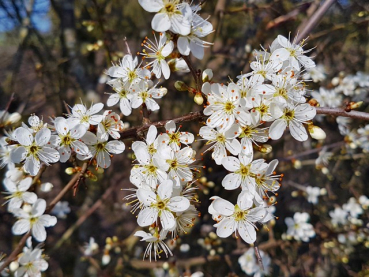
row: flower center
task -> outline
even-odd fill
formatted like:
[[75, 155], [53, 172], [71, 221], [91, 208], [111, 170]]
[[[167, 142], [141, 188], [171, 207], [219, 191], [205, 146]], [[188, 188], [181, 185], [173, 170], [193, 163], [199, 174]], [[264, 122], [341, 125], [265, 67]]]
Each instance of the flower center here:
[[176, 169], [178, 166], [178, 161], [176, 160], [167, 160], [168, 164], [169, 162], [170, 168], [169, 170], [174, 169]]
[[235, 207], [235, 211], [233, 215], [233, 216], [236, 222], [237, 221], [241, 221], [245, 219], [247, 214], [248, 214], [248, 211], [242, 210], [240, 208], [236, 203]]
[[129, 70], [127, 75], [128, 77], [129, 82], [132, 83], [134, 79], [135, 80], [137, 78], [137, 74], [135, 70]]
[[83, 115], [81, 118], [80, 122], [83, 123], [83, 122], [87, 122], [88, 124], [90, 117], [89, 115]]
[[288, 121], [290, 121], [294, 119], [295, 111], [293, 110], [285, 109], [284, 112], [284, 116], [283, 114], [282, 118]]
[[154, 174], [156, 173], [157, 167], [151, 164], [151, 165], [146, 166], [146, 167], [149, 172], [149, 173]]
[[75, 140], [68, 134], [66, 135], [65, 136], [61, 138], [62, 145], [70, 146], [69, 145]]
[[154, 155], [157, 151], [153, 143], [148, 146], [148, 150], [149, 154], [153, 155], [153, 153]]
[[42, 148], [38, 146], [34, 143], [26, 148], [28, 148], [29, 157], [31, 155], [35, 157], [36, 157], [38, 152], [38, 151]]
[[220, 143], [224, 144], [226, 141], [226, 139], [224, 135], [222, 134], [218, 134], [216, 138], [216, 142], [217, 141]]
[[141, 99], [142, 97], [142, 99], [144, 103], [149, 96], [148, 92], [147, 91], [143, 91], [140, 93]]
[[105, 148], [105, 143], [101, 142], [96, 144], [96, 148], [97, 152], [100, 152], [104, 150]]
[[[121, 99], [122, 98], [126, 98], [127, 94], [127, 91], [123, 88], [119, 91], [118, 92], [118, 93]], [[130, 74], [128, 78], [130, 79]], [[132, 72], [128, 73], [131, 74], [131, 73]]]
[[242, 164], [240, 164], [240, 169], [235, 172], [239, 174], [240, 174], [242, 178], [243, 179], [244, 179], [249, 176], [250, 170], [250, 166], [248, 165], [246, 166]]
[[285, 99], [289, 98], [287, 96], [287, 90], [284, 88], [277, 88], [276, 91], [273, 96], [281, 96], [285, 98]]
[[228, 114], [232, 114], [235, 107], [235, 106], [232, 102], [228, 101], [224, 104], [224, 111]]
[[170, 133], [168, 134], [170, 141], [170, 143], [179, 143], [180, 133], [178, 132], [174, 133]]

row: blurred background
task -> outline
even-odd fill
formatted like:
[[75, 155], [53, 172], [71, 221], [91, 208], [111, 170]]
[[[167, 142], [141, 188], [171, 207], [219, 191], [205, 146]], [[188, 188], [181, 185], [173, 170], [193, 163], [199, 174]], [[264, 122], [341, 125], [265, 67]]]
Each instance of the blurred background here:
[[[142, 50], [141, 43], [145, 36], [152, 36], [150, 27], [152, 16], [141, 8], [137, 0], [0, 0], [0, 108], [4, 110], [12, 94], [15, 96], [8, 111], [21, 113], [25, 121], [33, 112], [49, 123], [49, 118], [67, 113], [66, 104], [105, 102], [111, 89], [105, 83], [108, 77], [103, 73], [129, 51], [135, 53]], [[282, 186], [277, 195], [269, 201], [277, 208], [274, 213], [277, 218], [259, 230], [257, 243], [260, 249], [270, 257], [270, 263], [263, 263], [269, 276], [369, 276], [369, 242], [367, 202], [359, 201], [360, 196], [369, 194], [368, 184], [369, 166], [367, 150], [356, 146], [349, 131], [364, 127], [366, 122], [350, 121], [346, 134], [339, 129], [335, 118], [319, 116], [315, 122], [328, 134], [325, 140], [310, 139], [303, 143], [296, 143], [287, 133], [284, 139], [271, 143], [273, 150], [270, 154], [258, 153], [255, 158], [280, 159], [277, 174], [284, 174]], [[141, 261], [146, 245], [131, 235], [138, 229], [136, 218], [122, 199], [129, 192], [122, 190], [133, 187], [129, 180], [133, 153], [128, 148], [132, 142], [126, 140], [126, 152], [114, 157], [112, 166], [104, 172], [96, 171], [97, 180], [89, 180], [79, 185], [74, 194], [70, 192], [63, 200], [70, 210], [60, 217], [56, 226], [49, 229], [45, 249], [49, 267], [44, 276], [190, 276], [196, 272], [202, 272], [203, 276], [247, 276], [237, 259], [251, 247], [234, 238], [220, 239], [214, 234], [213, 221], [207, 211], [211, 196], [217, 195], [235, 202], [238, 193], [224, 190], [220, 183], [227, 173], [224, 168], [215, 164], [209, 154], [204, 155], [203, 163], [206, 167], [199, 176], [198, 209], [201, 213], [191, 232], [174, 242], [170, 242], [174, 256], [168, 259], [163, 256], [159, 262]], [[193, 60], [194, 67], [201, 69], [211, 68], [214, 73], [213, 82], [225, 83], [250, 70], [249, 65], [253, 58], [252, 49], [268, 48], [278, 34], [293, 38], [324, 1], [258, 0], [206, 0], [200, 15], [213, 23], [215, 31], [204, 39], [215, 44], [206, 50], [204, 60]], [[346, 76], [357, 76], [357, 72], [369, 72], [369, 4], [367, 0], [339, 0], [330, 9], [309, 37], [304, 48], [310, 50], [324, 77], [307, 83], [309, 90], [330, 89], [344, 85]], [[203, 109], [193, 101], [193, 94], [176, 91], [173, 84], [178, 79], [194, 86], [191, 74], [174, 73], [169, 80], [160, 84], [168, 88], [168, 94], [159, 101], [160, 111], [151, 115], [151, 121], [173, 118]], [[301, 242], [288, 236], [285, 218], [293, 216], [295, 212], [307, 212], [316, 234], [309, 242]], [[46, 194], [36, 187], [39, 196], [47, 200], [53, 198], [71, 178], [64, 172], [70, 164], [54, 164], [43, 174], [42, 183], [51, 182], [54, 188]], [[10, 232], [15, 219], [0, 206], [0, 252], [10, 253], [19, 239]], [[335, 227], [329, 212], [349, 202], [351, 196], [362, 209], [355, 220]], [[361, 92], [341, 95], [341, 107], [356, 97], [365, 102], [359, 109], [366, 112], [369, 83], [357, 83], [350, 90]], [[137, 109], [133, 114], [122, 119], [131, 126], [140, 125], [142, 117]], [[318, 203], [308, 202], [307, 186], [319, 187]], [[184, 124], [181, 129], [197, 134], [202, 124], [198, 121]], [[200, 140], [192, 146], [200, 152], [203, 144]], [[330, 158], [327, 162], [315, 159], [320, 158]]]

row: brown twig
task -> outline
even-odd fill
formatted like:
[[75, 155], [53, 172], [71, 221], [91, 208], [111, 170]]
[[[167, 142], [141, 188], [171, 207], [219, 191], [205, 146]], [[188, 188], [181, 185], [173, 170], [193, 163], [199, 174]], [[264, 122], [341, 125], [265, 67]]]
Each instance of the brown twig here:
[[347, 117], [364, 120], [369, 121], [369, 113], [362, 112], [356, 111], [352, 111], [346, 112], [344, 109], [340, 108], [332, 108], [320, 107], [316, 107], [317, 114], [322, 114], [336, 116], [342, 116]]
[[254, 247], [255, 251], [255, 255], [257, 258], [258, 263], [261, 270], [262, 271], [264, 271], [264, 268], [261, 256], [259, 250], [258, 246], [257, 246], [255, 242]]
[[201, 77], [201, 73], [199, 71], [195, 70], [194, 66], [193, 66], [189, 56], [186, 56], [182, 55], [182, 57], [186, 63], [189, 68], [192, 75], [196, 84], [196, 88], [197, 92], [201, 92], [202, 81]]
[[[296, 37], [296, 42], [298, 42], [307, 37], [311, 32], [319, 23], [322, 18], [327, 11], [337, 0], [326, 0], [320, 8], [312, 15], [304, 26], [298, 27], [299, 32]], [[302, 31], [299, 30], [300, 29], [300, 27]]]

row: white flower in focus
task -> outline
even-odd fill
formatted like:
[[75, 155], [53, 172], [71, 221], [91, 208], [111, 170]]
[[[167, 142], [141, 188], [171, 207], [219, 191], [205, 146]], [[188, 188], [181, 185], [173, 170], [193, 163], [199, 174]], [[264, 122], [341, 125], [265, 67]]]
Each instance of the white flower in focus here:
[[271, 80], [277, 73], [282, 67], [283, 63], [280, 59], [273, 59], [268, 56], [269, 53], [265, 52], [263, 54], [259, 56], [260, 55], [255, 56], [257, 60], [252, 62], [251, 61], [250, 66], [253, 71], [249, 73], [242, 75], [242, 77], [257, 76], [261, 76], [263, 82], [265, 80], [263, 79]]
[[165, 244], [163, 240], [166, 238], [167, 233], [168, 232], [163, 229], [158, 235], [158, 231], [156, 227], [154, 235], [150, 233], [147, 233], [143, 231], [137, 231], [134, 235], [142, 238], [141, 241], [145, 241], [149, 243], [144, 253], [143, 259], [145, 259], [145, 257], [149, 257], [150, 262], [151, 262], [152, 252], [154, 253], [154, 258], [156, 262], [156, 260], [157, 255], [160, 259], [161, 258], [160, 253], [164, 252], [166, 256], [167, 257], [168, 257], [168, 253], [171, 257], [173, 255], [169, 247]]
[[55, 128], [57, 132], [57, 135], [52, 135], [50, 140], [51, 144], [56, 147], [60, 155], [60, 162], [64, 163], [69, 160], [72, 151], [78, 154], [83, 155], [88, 155], [89, 151], [88, 147], [82, 142], [79, 139], [84, 136], [87, 130], [86, 126], [82, 124], [78, 124], [72, 127], [71, 122], [62, 117], [57, 117], [54, 121]]
[[241, 150], [241, 145], [239, 141], [235, 138], [238, 133], [239, 128], [237, 125], [233, 125], [227, 132], [221, 132], [206, 126], [201, 127], [199, 131], [199, 135], [206, 140], [208, 140], [207, 144], [213, 144], [205, 151], [209, 151], [213, 149], [212, 158], [215, 160], [216, 164], [220, 165], [223, 158], [227, 157], [227, 150], [231, 152], [231, 154], [236, 155], [240, 154]]
[[183, 35], [185, 36], [189, 34], [191, 30], [191, 25], [190, 21], [192, 16], [192, 11], [188, 3], [177, 0], [139, 0], [139, 4], [143, 7], [142, 8], [149, 12], [156, 12], [156, 14], [152, 20], [151, 25], [153, 30], [160, 32], [164, 32], [170, 30], [177, 34]]
[[131, 102], [132, 108], [137, 108], [144, 104], [146, 105], [148, 110], [155, 111], [160, 109], [160, 106], [152, 99], [159, 99], [163, 97], [167, 92], [167, 88], [158, 88], [154, 87], [149, 89], [149, 85], [148, 82], [142, 80], [138, 82], [131, 85], [130, 90], [132, 93], [132, 97]]
[[204, 110], [204, 115], [210, 116], [206, 121], [206, 123], [209, 127], [214, 128], [219, 127], [219, 131], [223, 132], [229, 129], [235, 122], [237, 123], [239, 122], [244, 125], [247, 125], [251, 123], [251, 118], [250, 114], [240, 107], [240, 99], [239, 87], [235, 83], [231, 83], [227, 86], [218, 84], [211, 84], [207, 82], [203, 84], [202, 88], [202, 92], [207, 96], [209, 104]]
[[155, 35], [155, 43], [146, 37], [142, 45], [149, 51], [152, 53], [147, 52], [144, 48], [141, 55], [143, 55], [143, 59], [155, 59], [144, 66], [148, 68], [152, 65], [152, 71], [158, 79], [163, 75], [166, 80], [170, 77], [170, 69], [165, 59], [167, 57], [171, 54], [174, 48], [174, 44], [173, 41], [167, 39], [165, 32], [160, 34], [159, 40], [158, 41]]
[[160, 148], [159, 153], [162, 159], [158, 159], [161, 168], [167, 168], [168, 175], [170, 179], [174, 181], [176, 186], [179, 186], [181, 183], [191, 181], [193, 178], [193, 174], [189, 165], [193, 163], [195, 160], [193, 157], [195, 153], [191, 147], [186, 147], [178, 151], [174, 151], [172, 148], [164, 146]]
[[285, 105], [288, 101], [296, 103], [303, 103], [306, 101], [304, 96], [305, 92], [305, 88], [303, 84], [297, 81], [297, 78], [292, 77], [283, 75], [276, 75], [272, 77], [272, 83], [274, 88], [273, 91], [273, 97], [272, 101], [281, 103]]
[[98, 127], [97, 132], [101, 134], [102, 139], [106, 139], [110, 136], [109, 135], [114, 139], [119, 139], [120, 137], [119, 131], [120, 132], [122, 132], [124, 128], [124, 123], [120, 120], [120, 116], [114, 112], [110, 111], [111, 110], [106, 110], [103, 114], [103, 119], [98, 125]]
[[276, 120], [272, 124], [270, 127], [269, 132], [271, 139], [276, 140], [280, 138], [283, 134], [284, 130], [289, 127], [292, 137], [299, 141], [304, 141], [308, 139], [308, 136], [303, 124], [312, 119], [313, 119], [316, 114], [316, 109], [308, 104], [301, 104], [295, 106], [291, 104], [282, 105], [274, 103], [272, 103], [270, 108], [271, 114]]
[[[133, 58], [131, 54], [126, 54], [121, 61], [119, 65], [114, 65], [107, 70], [106, 74], [113, 78], [119, 78], [122, 82], [122, 88], [125, 87], [126, 83], [129, 85], [140, 80], [144, 80], [149, 78], [150, 74], [149, 70], [142, 68], [138, 68], [138, 61], [137, 57]], [[108, 81], [108, 85], [112, 85], [117, 80]]]
[[307, 69], [315, 67], [315, 63], [312, 59], [304, 55], [305, 53], [310, 52], [310, 50], [304, 51], [303, 48], [305, 40], [296, 45], [294, 41], [291, 43], [288, 39], [281, 35], [278, 36], [273, 42], [271, 46], [271, 53], [272, 51], [271, 59], [277, 58], [283, 61], [289, 61], [290, 66], [294, 68], [300, 72], [300, 64], [304, 66]]
[[252, 208], [253, 204], [252, 198], [250, 196], [245, 190], [239, 194], [236, 205], [234, 205], [228, 201], [220, 198], [214, 200], [213, 207], [219, 214], [223, 216], [222, 220], [218, 223], [213, 226], [218, 228], [216, 232], [219, 237], [224, 238], [229, 237], [233, 233], [238, 232], [241, 237], [245, 242], [250, 244], [255, 242], [256, 238], [256, 228], [255, 224], [264, 218], [266, 212], [264, 207], [260, 206], [258, 207]]
[[168, 230], [175, 227], [176, 223], [173, 212], [182, 212], [188, 209], [190, 205], [190, 203], [188, 199], [182, 196], [176, 196], [172, 197], [173, 191], [173, 183], [171, 180], [167, 180], [160, 184], [157, 190], [157, 193], [144, 189], [137, 189], [137, 197], [141, 203], [145, 206], [140, 212], [137, 219], [138, 225], [142, 227], [149, 226], [158, 220], [158, 216], [160, 218], [160, 222], [164, 230]]
[[36, 248], [32, 250], [27, 249], [26, 252], [23, 252], [18, 261], [20, 266], [15, 272], [14, 275], [16, 277], [26, 276], [31, 277], [41, 277], [41, 272], [45, 271], [48, 267], [48, 263], [42, 258], [42, 250], [38, 248]]
[[20, 167], [16, 167], [13, 169], [7, 170], [5, 174], [5, 178], [10, 179], [12, 182], [17, 183], [18, 183], [23, 179], [24, 173], [23, 169]]
[[129, 90], [130, 84], [129, 82], [124, 83], [119, 79], [115, 79], [108, 83], [108, 84], [112, 86], [113, 89], [116, 93], [111, 94], [108, 99], [107, 102], [107, 106], [110, 107], [115, 105], [119, 102], [120, 111], [121, 111], [123, 115], [127, 116], [131, 114], [132, 110], [130, 99], [132, 98], [132, 95]]
[[23, 209], [15, 209], [13, 212], [16, 217], [18, 217], [18, 221], [13, 225], [12, 230], [15, 235], [20, 235], [26, 233], [31, 230], [32, 231], [32, 235], [37, 241], [42, 242], [46, 240], [47, 233], [46, 235], [45, 227], [50, 227], [55, 225], [58, 219], [54, 216], [46, 215], [44, 214], [46, 207], [46, 201], [42, 199], [38, 199], [32, 206], [29, 212], [24, 211]]
[[351, 217], [356, 218], [363, 213], [363, 209], [354, 197], [351, 197], [347, 203], [342, 206], [344, 210], [348, 212], [349, 213]]
[[5, 198], [7, 199], [11, 199], [8, 201], [8, 211], [12, 212], [15, 209], [17, 209], [21, 207], [24, 201], [25, 202], [31, 204], [35, 203], [37, 199], [37, 195], [35, 193], [26, 191], [31, 187], [32, 183], [32, 179], [31, 177], [27, 177], [19, 182], [20, 183], [16, 183], [7, 178], [4, 179], [4, 185], [6, 190], [7, 190], [6, 194], [11, 194]]
[[87, 111], [87, 108], [82, 104], [76, 104], [72, 109], [72, 114], [70, 114], [68, 119], [67, 120], [70, 125], [68, 126], [73, 127], [77, 125], [80, 124], [84, 125], [87, 129], [92, 125], [96, 125], [103, 120], [103, 116], [98, 114], [103, 108], [104, 104], [100, 103], [96, 103], [91, 106]]
[[329, 212], [329, 216], [330, 214], [332, 224], [335, 225], [341, 224], [344, 225], [347, 223], [347, 219], [348, 213], [347, 211], [339, 207], [336, 207], [334, 210]]
[[263, 251], [259, 251], [261, 257], [264, 270], [261, 269], [258, 263], [257, 259], [255, 255], [255, 249], [253, 248], [249, 248], [244, 254], [239, 257], [238, 262], [239, 263], [241, 268], [247, 275], [251, 275], [255, 277], [261, 277], [269, 274], [269, 268], [271, 261], [270, 257]]
[[315, 187], [307, 186], [306, 189], [307, 196], [307, 200], [309, 203], [316, 204], [318, 203], [318, 198], [320, 195], [320, 189], [319, 187]]
[[41, 161], [48, 165], [55, 162], [59, 161], [60, 157], [59, 152], [52, 148], [47, 146], [50, 140], [51, 136], [51, 132], [49, 129], [43, 128], [35, 134], [35, 138], [29, 130], [23, 127], [20, 127], [15, 130], [14, 135], [21, 146], [14, 148], [11, 153], [11, 158], [14, 163], [19, 163], [25, 160], [24, 168], [25, 172], [29, 173], [30, 175], [35, 176], [38, 172], [40, 168]]
[[310, 238], [315, 236], [315, 232], [313, 226], [309, 223], [307, 222], [310, 218], [308, 213], [302, 213], [296, 212], [293, 218], [289, 217], [285, 218], [285, 222], [288, 228], [287, 233], [287, 235], [292, 237], [296, 240], [301, 240], [305, 242], [308, 242]]
[[70, 213], [71, 209], [70, 210], [69, 203], [66, 201], [59, 201], [54, 207], [51, 212], [52, 215], [53, 213], [56, 217], [64, 219], [66, 218], [68, 213]]
[[178, 129], [176, 129], [176, 127], [175, 122], [171, 120], [172, 121], [168, 121], [165, 125], [166, 133], [160, 134], [158, 138], [158, 142], [161, 144], [168, 145], [175, 151], [179, 150], [181, 146], [181, 144], [183, 144], [187, 145], [193, 143], [194, 139], [194, 135], [192, 133], [186, 132], [180, 132], [178, 127]]
[[108, 138], [102, 138], [98, 132], [97, 136], [91, 132], [87, 131], [85, 135], [80, 139], [86, 144], [87, 144], [90, 151], [89, 155], [84, 156], [77, 154], [77, 159], [84, 160], [89, 158], [96, 157], [97, 165], [104, 169], [108, 168], [111, 164], [111, 159], [110, 154], [121, 154], [125, 149], [125, 144], [121, 141], [115, 140], [107, 142]]
[[243, 190], [247, 190], [251, 195], [255, 195], [255, 180], [252, 176], [256, 175], [260, 169], [267, 166], [262, 159], [252, 161], [252, 156], [239, 155], [238, 158], [231, 156], [222, 159], [222, 164], [227, 170], [232, 172], [225, 176], [222, 182], [222, 186], [227, 190], [232, 190], [237, 189], [240, 185]]
[[256, 187], [256, 190], [257, 194], [255, 194], [255, 199], [259, 204], [263, 204], [265, 202], [261, 199], [269, 198], [268, 192], [275, 192], [280, 188], [280, 184], [279, 181], [281, 177], [281, 175], [273, 175], [278, 164], [278, 160], [274, 159], [268, 164], [263, 163], [259, 162], [260, 168], [258, 168], [256, 174], [254, 175]]

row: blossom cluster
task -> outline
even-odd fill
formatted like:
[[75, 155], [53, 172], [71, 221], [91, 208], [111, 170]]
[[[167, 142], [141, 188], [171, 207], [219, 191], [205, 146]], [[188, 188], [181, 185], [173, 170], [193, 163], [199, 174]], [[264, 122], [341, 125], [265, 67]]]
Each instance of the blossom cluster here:
[[[256, 60], [250, 64], [252, 72], [238, 76], [238, 82], [231, 82], [227, 85], [215, 83], [205, 82], [202, 87], [202, 91], [207, 99], [207, 105], [204, 110], [204, 114], [209, 116], [204, 127], [200, 128], [199, 135], [206, 140], [209, 146], [208, 150], [213, 150], [212, 157], [218, 165], [221, 165], [231, 172], [222, 180], [222, 186], [227, 190], [241, 189], [236, 206], [224, 199], [217, 197], [213, 197], [214, 201], [208, 209], [217, 223], [217, 235], [221, 237], [227, 237], [237, 232], [246, 243], [254, 243], [256, 239], [256, 223], [267, 223], [273, 216], [268, 207], [266, 200], [279, 189], [281, 175], [275, 175], [275, 170], [279, 160], [274, 160], [268, 163], [263, 159], [254, 159], [254, 148], [259, 150], [266, 149], [263, 145], [270, 138], [277, 141], [288, 127], [293, 138], [299, 141], [304, 141], [308, 139], [308, 135], [304, 125], [314, 118], [316, 113], [315, 108], [307, 104], [304, 96], [306, 92], [305, 85], [300, 79], [301, 68], [311, 68], [316, 65], [309, 57], [305, 56], [302, 43], [296, 44], [279, 35], [273, 42], [269, 51], [254, 51]], [[228, 151], [233, 156], [228, 156]]]
[[182, 132], [178, 129], [173, 121], [168, 121], [165, 126], [166, 132], [159, 135], [155, 126], [150, 126], [145, 141], [135, 141], [132, 146], [137, 163], [133, 165], [130, 177], [130, 181], [136, 186], [135, 193], [127, 196], [126, 199], [135, 198], [131, 203], [137, 202], [133, 205], [132, 211], [140, 210], [137, 218], [138, 226], [145, 227], [151, 226], [155, 230], [153, 234], [142, 231], [135, 232], [135, 235], [141, 237], [143, 241], [149, 242], [145, 255], [151, 258], [153, 247], [154, 253], [154, 258], [160, 254], [160, 250], [164, 251], [166, 255], [171, 254], [170, 250], [163, 241], [167, 236], [168, 231], [172, 233], [172, 238], [177, 238], [179, 234], [187, 232], [192, 225], [198, 214], [194, 205], [195, 200], [194, 195], [194, 187], [192, 187], [194, 176], [194, 171], [199, 171], [194, 165], [196, 152], [190, 146], [194, 140], [194, 135], [188, 132]]

